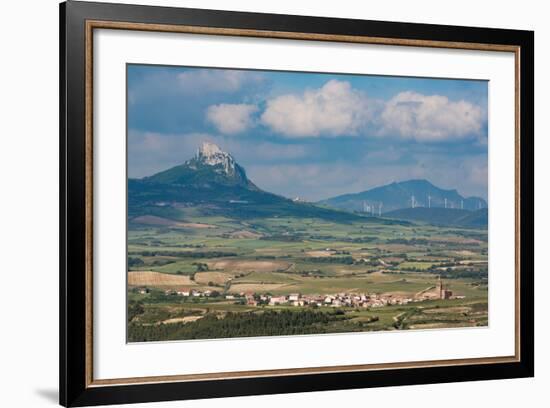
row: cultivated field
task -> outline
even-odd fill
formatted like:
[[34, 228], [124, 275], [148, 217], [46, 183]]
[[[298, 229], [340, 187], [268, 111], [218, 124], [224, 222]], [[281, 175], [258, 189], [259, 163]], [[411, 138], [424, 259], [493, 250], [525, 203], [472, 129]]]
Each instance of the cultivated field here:
[[174, 275], [151, 271], [135, 271], [128, 273], [128, 285], [131, 286], [158, 287], [172, 286], [189, 285], [195, 285], [195, 282], [192, 281], [189, 276], [184, 276]]
[[[289, 217], [276, 217], [241, 220], [203, 214], [196, 208], [180, 208], [177, 217], [143, 216], [129, 222], [128, 241], [128, 296], [129, 340], [134, 341], [291, 334], [484, 326], [488, 324], [487, 289], [487, 229], [466, 229], [399, 222], [371, 217], [361, 221], [344, 223]], [[444, 290], [449, 292], [444, 299], [440, 299], [439, 277]], [[278, 327], [279, 332], [272, 332], [270, 327]]]

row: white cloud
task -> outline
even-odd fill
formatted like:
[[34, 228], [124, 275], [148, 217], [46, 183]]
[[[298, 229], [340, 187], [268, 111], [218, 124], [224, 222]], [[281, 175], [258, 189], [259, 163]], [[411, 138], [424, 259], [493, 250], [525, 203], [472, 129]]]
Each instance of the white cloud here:
[[424, 95], [413, 92], [401, 92], [387, 102], [380, 118], [381, 122], [380, 134], [398, 136], [409, 139], [415, 139], [419, 141], [438, 141], [463, 138], [474, 135], [480, 136], [482, 130], [484, 113], [480, 107], [463, 100], [455, 102], [451, 101], [445, 96], [435, 95]]
[[177, 79], [181, 87], [187, 90], [205, 92], [221, 92], [228, 93], [235, 92], [241, 89], [246, 85], [257, 84], [263, 81], [263, 77], [259, 74], [254, 72], [231, 70], [219, 70], [202, 69], [198, 70], [192, 70], [181, 73], [177, 75]]
[[399, 137], [427, 142], [433, 142], [465, 138], [475, 136], [482, 140], [485, 113], [481, 107], [463, 100], [451, 101], [446, 96], [436, 95], [425, 95], [411, 91], [402, 92], [385, 102], [369, 98], [365, 93], [354, 88], [346, 81], [331, 80], [319, 89], [307, 90], [302, 94], [286, 94], [267, 101], [266, 108], [261, 117], [261, 122], [275, 132], [287, 137], [354, 136], [360, 133]]
[[330, 80], [319, 89], [307, 90], [302, 94], [290, 94], [279, 96], [267, 101], [267, 106], [261, 117], [262, 123], [276, 132], [288, 137], [306, 137], [356, 135], [361, 127], [365, 125], [372, 116], [370, 103], [365, 93], [352, 88], [349, 82], [334, 80]]
[[228, 134], [233, 134], [240, 133], [251, 127], [253, 124], [253, 120], [252, 116], [258, 109], [255, 105], [245, 104], [220, 104], [218, 105], [213, 105], [208, 108], [206, 114], [207, 120], [213, 124], [221, 133]]

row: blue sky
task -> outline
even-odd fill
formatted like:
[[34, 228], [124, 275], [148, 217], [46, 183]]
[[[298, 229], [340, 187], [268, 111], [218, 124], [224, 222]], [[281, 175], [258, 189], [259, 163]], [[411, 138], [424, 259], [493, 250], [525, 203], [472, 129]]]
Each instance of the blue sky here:
[[441, 188], [456, 188], [462, 195], [487, 197], [487, 111], [488, 83], [484, 81], [289, 72], [257, 71], [139, 65], [128, 65], [128, 177], [143, 177], [182, 163], [193, 156], [202, 141], [211, 141], [230, 153], [246, 170], [250, 179], [263, 189], [286, 196], [317, 200], [345, 193], [361, 191], [387, 183], [415, 178], [426, 178]]

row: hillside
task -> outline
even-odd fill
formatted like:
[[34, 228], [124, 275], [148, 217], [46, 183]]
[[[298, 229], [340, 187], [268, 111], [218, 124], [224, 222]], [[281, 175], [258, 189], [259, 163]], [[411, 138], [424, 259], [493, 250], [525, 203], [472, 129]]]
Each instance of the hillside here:
[[487, 207], [486, 201], [478, 197], [464, 197], [455, 190], [446, 190], [438, 187], [426, 180], [410, 180], [397, 183], [397, 182], [367, 190], [362, 192], [342, 195], [320, 201], [319, 203], [328, 206], [349, 211], [383, 213], [399, 209], [415, 207], [422, 207], [473, 210]]
[[426, 223], [436, 225], [456, 226], [473, 228], [486, 227], [488, 224], [488, 212], [487, 208], [474, 211], [455, 209], [417, 207], [397, 210], [385, 213], [384, 217], [395, 219]]
[[182, 216], [180, 209], [194, 207], [204, 215], [218, 215], [244, 219], [248, 218], [288, 216], [318, 218], [341, 222], [361, 221], [372, 222], [374, 218], [368, 218], [337, 209], [323, 208], [310, 203], [298, 202], [262, 190], [249, 180], [243, 167], [238, 164], [232, 156], [212, 143], [203, 143], [194, 157], [182, 164], [145, 178], [128, 180], [128, 215], [130, 219], [142, 215], [155, 215], [176, 219]]

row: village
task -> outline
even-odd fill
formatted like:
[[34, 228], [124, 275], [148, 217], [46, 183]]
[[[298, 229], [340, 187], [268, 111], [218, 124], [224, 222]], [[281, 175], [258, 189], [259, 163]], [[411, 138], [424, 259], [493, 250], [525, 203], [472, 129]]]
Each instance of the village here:
[[[221, 293], [215, 290], [200, 290], [187, 288], [171, 289], [164, 292], [168, 296], [180, 296], [191, 299], [210, 298], [217, 301], [229, 301], [239, 304], [250, 306], [282, 306], [305, 307], [354, 307], [373, 308], [391, 305], [404, 305], [414, 302], [419, 302], [430, 300], [464, 299], [464, 296], [453, 296], [453, 292], [445, 285], [439, 277], [436, 285], [414, 294], [406, 296], [388, 293], [384, 294], [372, 293], [350, 293], [346, 292], [320, 295], [309, 295], [298, 293], [293, 293], [286, 295], [274, 295], [267, 293], [260, 294], [256, 293]], [[139, 289], [139, 293], [146, 294], [151, 290], [144, 287]]]

